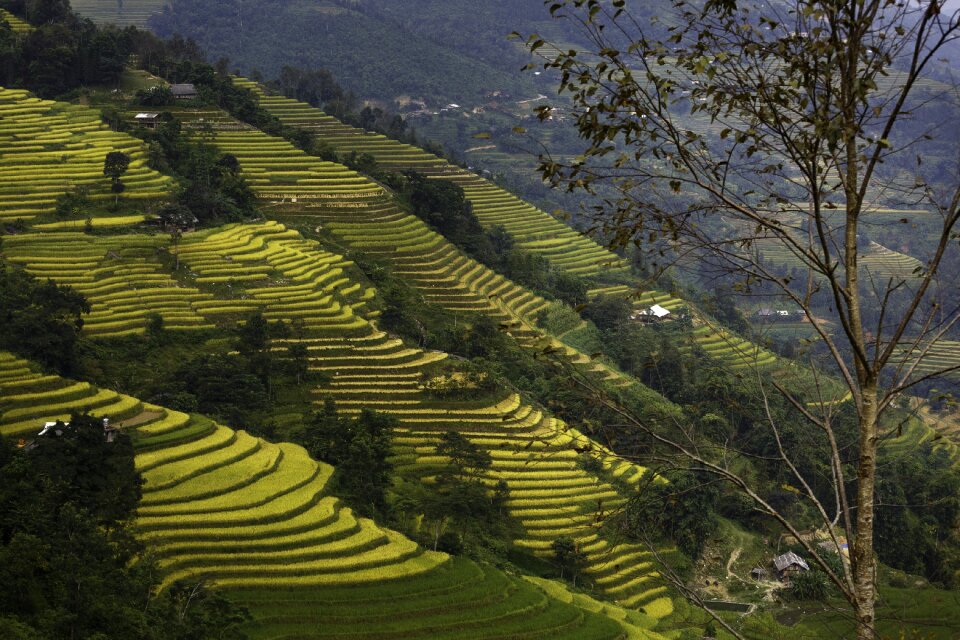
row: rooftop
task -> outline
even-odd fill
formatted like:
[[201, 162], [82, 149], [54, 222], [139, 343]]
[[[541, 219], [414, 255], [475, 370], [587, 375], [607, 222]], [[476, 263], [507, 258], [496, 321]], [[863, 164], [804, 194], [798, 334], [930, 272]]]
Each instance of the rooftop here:
[[795, 553], [793, 552], [789, 552], [775, 558], [773, 562], [776, 569], [780, 572], [795, 564], [805, 570], [809, 570], [809, 567], [805, 560]]

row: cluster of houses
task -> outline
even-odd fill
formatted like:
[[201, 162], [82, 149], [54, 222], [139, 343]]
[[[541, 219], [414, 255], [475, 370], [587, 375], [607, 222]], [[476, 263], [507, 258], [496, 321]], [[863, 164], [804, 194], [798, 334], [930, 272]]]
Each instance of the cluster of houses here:
[[[69, 426], [71, 422], [57, 421], [45, 422], [43, 428], [37, 433], [37, 437], [63, 437], [65, 428]], [[103, 418], [102, 420], [104, 439], [107, 443], [113, 443], [116, 439], [119, 429], [110, 425], [109, 418]], [[28, 441], [22, 438], [18, 442], [18, 448], [29, 450], [37, 447], [35, 439]]]
[[671, 316], [671, 311], [658, 304], [655, 304], [647, 308], [635, 310], [631, 315], [629, 319], [645, 323], [650, 323], [673, 319]]
[[782, 309], [760, 308], [755, 314], [756, 318], [761, 321], [790, 321], [796, 319], [797, 313]]
[[[179, 84], [173, 84], [169, 87], [174, 99], [178, 101], [195, 100], [198, 98], [198, 93], [194, 84], [190, 83], [183, 83]], [[151, 129], [156, 129], [160, 122], [160, 113], [156, 112], [142, 112], [135, 115], [133, 120], [136, 125]]]

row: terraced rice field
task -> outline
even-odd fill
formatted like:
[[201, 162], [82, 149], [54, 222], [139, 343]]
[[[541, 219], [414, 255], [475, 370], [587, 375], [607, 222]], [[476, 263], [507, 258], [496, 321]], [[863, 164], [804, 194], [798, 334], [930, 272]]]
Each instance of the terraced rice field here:
[[479, 176], [455, 166], [416, 147], [397, 142], [378, 134], [372, 134], [345, 124], [305, 103], [279, 96], [267, 95], [258, 84], [239, 78], [236, 83], [254, 90], [258, 95], [262, 106], [287, 124], [307, 130], [339, 152], [369, 153], [385, 168], [395, 170], [414, 169], [432, 178], [453, 181], [463, 188], [479, 221], [486, 227], [503, 226], [521, 248], [544, 257], [554, 266], [579, 275], [588, 276], [611, 270], [626, 270], [625, 266], [619, 258], [552, 216], [523, 201]]
[[268, 209], [273, 215], [287, 219], [316, 220], [351, 246], [376, 257], [385, 257], [395, 263], [397, 274], [406, 277], [422, 289], [429, 302], [460, 312], [496, 312], [501, 306], [522, 318], [532, 320], [535, 314], [547, 304], [544, 300], [525, 291], [465, 256], [417, 218], [399, 210], [379, 184], [342, 166], [309, 156], [282, 139], [274, 138], [255, 130], [217, 130], [215, 142], [220, 149], [235, 156], [240, 160], [244, 175], [261, 198], [269, 202]]
[[79, 14], [101, 24], [108, 24], [144, 26], [151, 15], [161, 12], [167, 4], [164, 0], [124, 0], [120, 3], [115, 0], [72, 0], [71, 5]]
[[[266, 318], [272, 320], [296, 321], [306, 331], [344, 335], [367, 328], [363, 315], [372, 312], [366, 307], [376, 292], [351, 280], [345, 270], [352, 264], [341, 256], [322, 250], [316, 242], [304, 239], [299, 233], [276, 222], [266, 222], [259, 224], [231, 225], [223, 228], [187, 234], [176, 251], [198, 286], [220, 286], [220, 298], [199, 304], [197, 309], [207, 317], [228, 316], [261, 310]], [[221, 289], [225, 286], [233, 291], [231, 297], [225, 299]]]
[[[735, 371], [748, 369], [768, 367], [777, 364], [778, 360], [774, 353], [756, 344], [741, 338], [717, 325], [695, 327], [692, 334], [693, 342], [710, 357], [724, 367]], [[689, 353], [691, 347], [684, 347]]]
[[[125, 268], [141, 275], [169, 277], [172, 255], [160, 260], [158, 250], [177, 253], [183, 266], [171, 288], [203, 322], [226, 321], [257, 307], [276, 319], [302, 318], [312, 330], [307, 340], [312, 369], [328, 373], [330, 385], [317, 391], [317, 402], [333, 395], [343, 413], [350, 414], [367, 407], [391, 413], [401, 421], [396, 453], [400, 466], [413, 475], [431, 476], [432, 448], [442, 431], [456, 429], [492, 453], [495, 463], [485, 482], [506, 481], [511, 491], [510, 510], [524, 526], [525, 534], [517, 543], [547, 557], [552, 539], [571, 534], [588, 554], [588, 579], [611, 598], [658, 618], [668, 614], [672, 605], [643, 547], [612, 542], [593, 525], [624, 502], [610, 478], [636, 482], [643, 470], [592, 444], [589, 449], [607, 470], [600, 475], [582, 470], [574, 446], [588, 444], [585, 438], [510, 392], [484, 402], [437, 401], [422, 388], [421, 381], [446, 354], [413, 349], [379, 331], [359, 311], [373, 292], [364, 291], [343, 272], [349, 265], [276, 222], [236, 226], [186, 235], [174, 250], [163, 236], [110, 236], [93, 238], [62, 232], [23, 234], [5, 248], [9, 258], [35, 273], [85, 287], [95, 307], [113, 301], [98, 282], [113, 276], [133, 327], [101, 327], [103, 333], [140, 330], [151, 305], [138, 295], [130, 297]], [[358, 228], [352, 228], [361, 213], [384, 212], [376, 207], [389, 202], [380, 186], [337, 165], [316, 160], [258, 132], [228, 122], [216, 130], [218, 146], [237, 155], [256, 190], [282, 213], [313, 217], [355, 245], [391, 258], [402, 269], [404, 255], [413, 281], [425, 290], [432, 283], [456, 283], [453, 293], [436, 286], [434, 301], [452, 308], [469, 295], [484, 303], [463, 311], [499, 312], [522, 332], [530, 329], [517, 318], [532, 313], [542, 301], [463, 257], [443, 239], [398, 210], [371, 216]], [[256, 449], [253, 439], [218, 429], [202, 435], [204, 456], [173, 454], [168, 481], [153, 473], [156, 490], [207, 474], [181, 469], [186, 458], [202, 458], [201, 464], [233, 459], [233, 453], [213, 454], [221, 448], [218, 437]], [[179, 576], [198, 570], [225, 556], [205, 549], [168, 565]], [[409, 225], [406, 235], [386, 224], [391, 218], [397, 225]], [[117, 270], [84, 277], [92, 270], [118, 266]], [[300, 571], [283, 573], [284, 580], [299, 579]], [[172, 283], [146, 278], [161, 289]], [[217, 502], [212, 495], [203, 495], [204, 504]], [[81, 255], [74, 265], [63, 256]], [[188, 514], [177, 512], [178, 527]], [[243, 571], [223, 577], [238, 580]]]
[[41, 214], [53, 212], [57, 196], [77, 186], [89, 187], [92, 200], [109, 201], [114, 197], [110, 190], [110, 180], [103, 175], [104, 158], [110, 151], [123, 151], [133, 158], [129, 168], [122, 180], [127, 189], [121, 197], [126, 201], [148, 201], [167, 196], [173, 180], [150, 169], [146, 163], [146, 151], [142, 142], [130, 136], [112, 131], [102, 123], [98, 111], [83, 106], [38, 99], [25, 91], [0, 88], [0, 222], [29, 221]]
[[[314, 228], [326, 229], [347, 246], [391, 263], [395, 273], [420, 290], [427, 301], [458, 314], [487, 314], [508, 328], [509, 332], [523, 343], [549, 344], [574, 365], [609, 378], [620, 377], [615, 371], [553, 338], [544, 335], [535, 325], [537, 313], [548, 305], [545, 300], [471, 259], [416, 217], [401, 210], [379, 184], [342, 166], [307, 155], [285, 140], [272, 137], [215, 114], [204, 112], [205, 122], [213, 122], [214, 142], [221, 150], [237, 157], [246, 176], [273, 218]], [[177, 114], [188, 123], [195, 119], [188, 110]]]
[[669, 294], [654, 290], [644, 291], [638, 294], [635, 289], [626, 285], [612, 285], [589, 289], [587, 293], [590, 300], [600, 297], [617, 297], [622, 298], [632, 303], [635, 309], [646, 309], [655, 304], [659, 305], [671, 311], [675, 311], [687, 305], [684, 301]]
[[5, 23], [10, 27], [14, 34], [26, 34], [32, 29], [31, 25], [12, 14], [8, 11], [0, 8], [0, 22]]
[[[892, 250], [872, 241], [868, 247], [860, 251], [859, 262], [870, 276], [883, 280], [890, 278], [899, 279], [913, 277], [916, 270], [922, 268], [921, 262], [915, 258]], [[804, 263], [798, 258], [785, 246], [776, 240], [762, 240], [757, 243], [757, 249], [765, 260], [782, 266], [805, 269]]]
[[956, 419], [939, 420], [927, 412], [922, 412], [924, 420], [912, 419], [904, 421], [898, 435], [882, 440], [882, 451], [886, 454], [895, 458], [912, 456], [917, 450], [926, 445], [930, 446], [935, 450], [943, 451], [955, 466], [960, 464], [960, 433], [957, 429]]
[[[194, 429], [195, 418], [174, 427], [139, 427], [137, 466], [145, 481], [143, 498], [138, 510], [137, 527], [164, 569], [166, 585], [178, 579], [212, 578], [222, 588], [282, 588], [346, 584], [403, 577], [430, 570], [445, 561], [444, 555], [424, 552], [416, 544], [365, 519], [357, 518], [325, 490], [333, 468], [310, 459], [303, 447], [287, 444], [272, 444], [213, 423], [203, 430]], [[158, 437], [163, 437], [162, 445], [152, 446]]]
[[[231, 319], [258, 307], [274, 319], [302, 318], [310, 332], [306, 340], [312, 369], [329, 375], [331, 383], [317, 392], [317, 402], [332, 396], [345, 415], [369, 408], [393, 414], [399, 419], [404, 433], [396, 440], [399, 463], [414, 475], [431, 475], [431, 450], [443, 430], [459, 430], [492, 453], [496, 465], [486, 481], [506, 480], [512, 492], [510, 510], [525, 526], [526, 536], [517, 543], [548, 557], [550, 542], [562, 534], [579, 539], [590, 558], [592, 581], [626, 606], [664, 607], [668, 601], [643, 548], [613, 544], [595, 531], [595, 520], [622, 505], [624, 500], [609, 481], [580, 469], [574, 444], [586, 445], [586, 439], [511, 392], [487, 401], [436, 400], [422, 387], [434, 364], [445, 359], [447, 354], [412, 348], [376, 329], [362, 314], [355, 313], [374, 293], [351, 282], [341, 257], [323, 251], [279, 223], [267, 222], [186, 234], [177, 251], [189, 278], [174, 285], [169, 296], [185, 302], [200, 319], [212, 323], [222, 314]], [[114, 281], [96, 270], [113, 261], [142, 259], [143, 270], [157, 271], [156, 248], [169, 240], [164, 236], [127, 235], [93, 238], [80, 234], [21, 234], [6, 249], [10, 258], [32, 272], [84, 286], [96, 309], [111, 302], [108, 290], [113, 285], [123, 298], [132, 323], [142, 322], [154, 298], [130, 296], [125, 274], [114, 275]], [[595, 445], [592, 452], [607, 467], [609, 476], [635, 482], [643, 471]], [[65, 267], [59, 255], [85, 256]]]
[[519, 640], [548, 637], [566, 640], [666, 640], [664, 636], [646, 629], [656, 621], [636, 612], [625, 612], [621, 609], [584, 598], [573, 599], [562, 586], [548, 581], [548, 585], [532, 584], [521, 578], [507, 575], [493, 568], [459, 558], [453, 559], [426, 573], [376, 584], [330, 587], [313, 590], [234, 591], [230, 595], [249, 609], [255, 618], [264, 620], [245, 629], [253, 640], [323, 638], [346, 638], [366, 640], [421, 638], [452, 640], [515, 638]]
[[603, 478], [582, 469], [574, 445], [584, 447], [590, 441], [513, 393], [504, 392], [499, 399], [470, 402], [434, 399], [423, 387], [431, 374], [428, 365], [445, 359], [445, 354], [414, 349], [375, 330], [367, 336], [346, 342], [334, 338], [307, 340], [311, 369], [330, 375], [330, 383], [317, 391], [318, 399], [332, 397], [342, 413], [350, 415], [369, 407], [398, 417], [401, 427], [395, 439], [396, 463], [403, 473], [423, 479], [431, 477], [442, 462], [433, 453], [441, 433], [454, 429], [492, 454], [493, 467], [483, 480], [493, 486], [499, 479], [507, 482], [511, 496], [508, 504], [511, 514], [521, 522], [526, 534], [515, 543], [548, 558], [552, 540], [566, 534], [577, 540], [589, 557], [589, 580], [609, 596], [627, 607], [656, 611], [670, 604], [655, 573], [648, 552], [640, 546], [615, 544], [598, 531], [595, 523], [624, 504], [624, 499], [605, 477], [630, 482], [638, 481], [643, 469], [622, 461], [594, 443], [592, 454], [607, 468]]
[[[960, 367], [960, 341], [948, 340], [938, 340], [929, 350], [916, 369], [916, 375], [935, 373], [954, 367]], [[917, 358], [925, 347], [921, 347], [909, 354], [908, 363]], [[960, 378], [960, 369], [946, 375], [954, 379]]]
[[137, 399], [109, 390], [102, 389], [85, 382], [78, 382], [43, 373], [33, 364], [4, 352], [0, 352], [0, 435], [19, 437], [37, 433], [47, 421], [68, 420], [72, 411], [84, 411], [96, 416], [110, 418], [112, 422], [122, 422], [141, 413], [144, 407]]
[[199, 312], [198, 307], [213, 297], [193, 287], [183, 286], [166, 273], [156, 254], [170, 240], [165, 236], [133, 235], [95, 236], [74, 232], [51, 232], [15, 235], [4, 239], [4, 254], [10, 262], [21, 265], [34, 276], [70, 286], [85, 296], [91, 304], [91, 312], [84, 316], [84, 331], [92, 337], [113, 337], [141, 333], [145, 330], [149, 314], [159, 314], [168, 329], [199, 329], [212, 328], [213, 324]]
[[[888, 278], [900, 279], [914, 277], [915, 271], [922, 267], [921, 262], [911, 256], [893, 250], [872, 241], [866, 246], [859, 249], [859, 262], [865, 272], [874, 278], [884, 280]], [[782, 240], [771, 237], [756, 240], [752, 249], [762, 260], [784, 267], [805, 270], [807, 265]], [[879, 224], [881, 220], [894, 218], [893, 212], [911, 217], [923, 213], [915, 210], [895, 210], [871, 207], [870, 212], [871, 219], [864, 220], [864, 225]], [[789, 225], [792, 233], [800, 233], [801, 217], [795, 212], [784, 212], [783, 224]], [[802, 202], [792, 206], [803, 207]], [[743, 223], [737, 225], [747, 230]], [[840, 223], [838, 216], [833, 223]]]
[[[299, 320], [303, 330], [346, 333], [366, 325], [360, 316], [375, 292], [350, 281], [343, 272], [351, 264], [274, 221], [185, 234], [177, 251], [171, 246], [168, 236], [132, 234], [101, 236], [62, 232], [24, 234], [8, 237], [3, 249], [8, 260], [38, 277], [73, 286], [89, 300], [93, 309], [85, 318], [84, 330], [92, 337], [114, 337], [144, 332], [150, 314], [160, 314], [167, 329], [206, 329], [232, 321], [260, 309], [269, 320]], [[158, 256], [162, 252], [179, 253], [183, 267], [177, 280], [169, 271], [171, 258], [164, 264]]]
[[121, 410], [99, 401], [82, 401], [88, 385], [34, 372], [30, 363], [0, 352], [0, 426], [4, 435], [21, 433], [7, 430], [9, 412], [31, 405], [25, 435], [36, 432], [46, 420], [69, 418], [69, 410], [85, 410], [108, 417], [132, 434], [137, 451], [136, 466], [146, 482], [137, 515], [136, 528], [164, 572], [165, 586], [179, 579], [211, 581], [233, 599], [249, 607], [253, 620], [246, 631], [254, 638], [503, 638], [556, 638], [610, 640], [622, 638], [662, 640], [662, 636], [646, 629], [657, 624], [654, 618], [570, 594], [562, 585], [510, 576], [490, 567], [424, 550], [415, 543], [354, 514], [326, 489], [333, 468], [312, 460], [301, 446], [269, 443], [205, 419], [126, 399], [128, 406]]

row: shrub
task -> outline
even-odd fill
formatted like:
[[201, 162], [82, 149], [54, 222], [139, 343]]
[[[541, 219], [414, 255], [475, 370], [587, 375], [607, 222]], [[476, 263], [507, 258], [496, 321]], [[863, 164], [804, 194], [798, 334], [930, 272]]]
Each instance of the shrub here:
[[798, 599], [807, 600], [825, 600], [828, 594], [828, 580], [826, 574], [815, 569], [794, 574], [791, 579], [791, 594]]

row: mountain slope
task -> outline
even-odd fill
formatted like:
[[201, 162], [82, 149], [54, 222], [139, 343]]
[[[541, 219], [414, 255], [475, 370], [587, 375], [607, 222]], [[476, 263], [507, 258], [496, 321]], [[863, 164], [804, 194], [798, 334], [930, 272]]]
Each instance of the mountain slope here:
[[415, 170], [432, 178], [454, 182], [463, 188], [477, 218], [485, 227], [502, 226], [523, 249], [542, 256], [557, 267], [579, 275], [597, 275], [602, 271], [607, 273], [625, 269], [621, 259], [548, 214], [537, 209], [476, 174], [462, 169], [421, 149], [346, 125], [319, 110], [299, 101], [269, 94], [258, 84], [238, 78], [237, 84], [255, 91], [262, 106], [286, 124], [306, 130], [341, 153], [367, 153], [374, 157], [379, 165], [388, 170]]
[[[349, 264], [274, 222], [186, 234], [175, 250], [165, 237], [120, 234], [91, 238], [82, 233], [26, 233], [10, 238], [4, 248], [9, 259], [32, 272], [82, 284], [92, 266], [114, 263], [110, 282], [84, 289], [95, 309], [107, 309], [119, 298], [127, 318], [116, 326], [90, 328], [142, 333], [148, 311], [164, 312], [165, 308], [155, 296], [126, 295], [138, 288], [138, 279], [123, 274], [123, 260], [137, 256], [136, 273], [156, 273], [171, 269], [171, 262], [159, 260], [163, 252], [177, 252], [185, 270], [175, 282], [157, 282], [159, 290], [174, 288], [189, 294], [178, 301], [204, 322], [227, 326], [253, 309], [262, 309], [268, 318], [303, 320], [312, 368], [332, 376], [329, 384], [317, 391], [318, 399], [332, 395], [347, 415], [367, 406], [396, 415], [404, 428], [397, 438], [398, 453], [412, 475], [429, 475], [432, 460], [422, 454], [445, 429], [459, 430], [492, 453], [497, 462], [488, 481], [506, 480], [514, 496], [510, 511], [525, 525], [526, 537], [519, 543], [546, 556], [551, 540], [563, 534], [579, 539], [588, 555], [596, 584], [632, 607], [642, 605], [659, 616], [669, 611], [669, 603], [655, 579], [642, 547], [614, 544], [592, 529], [598, 507], [608, 512], [624, 501], [612, 484], [579, 468], [573, 447], [586, 439], [512, 393], [499, 392], [480, 401], [436, 400], [417, 381], [431, 376], [431, 365], [446, 358], [445, 354], [414, 349], [377, 331], [365, 318], [374, 316], [365, 305], [371, 293], [343, 271]], [[305, 203], [319, 206], [376, 204], [383, 195], [381, 188], [337, 166], [287, 152], [270, 153], [271, 138], [252, 130], [240, 131], [233, 124], [223, 130], [235, 144], [252, 144], [254, 152], [281, 164], [273, 169], [311, 185]], [[592, 449], [613, 476], [636, 481], [642, 470], [618, 460], [600, 447]], [[570, 489], [552, 501], [542, 501], [543, 484], [556, 481]], [[255, 188], [268, 189], [272, 173], [262, 170], [267, 182], [258, 181], [256, 165], [249, 170]], [[292, 161], [314, 167], [305, 173], [289, 165]], [[501, 280], [507, 291], [516, 287]]]
[[[572, 639], [662, 638], [641, 626], [654, 622], [598, 603], [572, 600], [562, 586], [546, 581], [532, 583], [488, 566], [423, 550], [410, 540], [357, 516], [326, 491], [332, 468], [312, 460], [301, 447], [285, 443], [273, 444], [216, 424], [206, 419], [139, 403], [136, 414], [121, 424], [132, 434], [137, 452], [135, 462], [146, 483], [135, 526], [164, 573], [164, 585], [176, 580], [211, 581], [250, 609], [253, 619], [247, 630], [253, 638], [485, 638], [490, 637], [535, 638], [547, 635]], [[26, 361], [0, 352], [0, 380], [31, 392], [51, 384]], [[77, 383], [59, 378], [54, 381], [64, 388]]]
[[[351, 3], [314, 0], [239, 2], [235, 0], [213, 3], [196, 0], [176, 0], [172, 6], [150, 20], [150, 27], [161, 36], [180, 34], [194, 39], [213, 58], [227, 57], [246, 72], [257, 68], [272, 78], [285, 65], [330, 69], [340, 84], [364, 98], [377, 98], [390, 103], [400, 95], [428, 98], [435, 102], [478, 99], [488, 92], [499, 88], [513, 93], [535, 95], [535, 83], [515, 72], [523, 62], [506, 67], [493, 65], [450, 43], [433, 40], [389, 21], [363, 12], [363, 7]], [[75, 5], [78, 11], [106, 21], [116, 19], [106, 6], [114, 2], [79, 0]], [[519, 50], [505, 41], [503, 47], [514, 51], [510, 59], [519, 60]], [[278, 49], [276, 42], [284, 42], [288, 45]]]
[[[574, 447], [584, 448], [587, 439], [508, 390], [499, 390], [489, 397], [470, 400], [434, 398], [423, 386], [435, 374], [433, 365], [446, 359], [446, 354], [412, 348], [378, 330], [364, 319], [366, 291], [337, 265], [343, 261], [274, 222], [255, 225], [237, 225], [185, 235], [177, 251], [190, 278], [182, 285], [216, 295], [193, 302], [199, 314], [227, 325], [258, 307], [270, 318], [303, 319], [311, 369], [328, 375], [330, 381], [314, 391], [318, 402], [332, 396], [343, 414], [351, 415], [365, 406], [397, 416], [401, 426], [394, 441], [399, 465], [413, 477], [429, 476], [438, 460], [427, 453], [445, 430], [457, 430], [488, 451], [496, 461], [487, 481], [505, 480], [511, 491], [510, 512], [524, 524], [525, 537], [516, 543], [548, 557], [552, 540], [563, 534], [579, 540], [590, 560], [587, 575], [612, 596], [630, 606], [642, 605], [658, 618], [671, 610], [642, 546], [616, 544], [594, 529], [595, 518], [623, 504], [624, 496], [602, 476], [617, 477], [622, 481], [637, 481], [643, 469], [621, 461], [597, 444], [588, 447], [607, 471], [600, 475], [581, 470]], [[12, 237], [5, 248], [10, 260], [32, 270], [45, 259], [46, 249], [53, 240], [67, 256], [74, 251], [72, 243], [86, 243], [85, 237], [34, 233]], [[113, 294], [107, 289], [87, 292], [94, 307]], [[141, 235], [115, 235], [111, 242], [138, 245]], [[569, 488], [548, 501], [542, 495], [553, 485]], [[317, 292], [314, 301], [306, 293]]]

